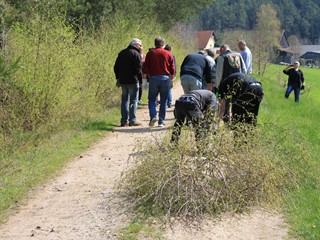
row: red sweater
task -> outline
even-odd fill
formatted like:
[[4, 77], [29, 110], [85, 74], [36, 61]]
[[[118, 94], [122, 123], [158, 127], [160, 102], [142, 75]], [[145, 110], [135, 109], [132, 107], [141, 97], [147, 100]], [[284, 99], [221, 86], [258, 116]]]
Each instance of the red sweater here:
[[174, 60], [172, 53], [162, 48], [156, 48], [154, 49], [149, 51], [146, 56], [145, 62], [143, 65], [143, 73], [151, 76], [154, 75], [174, 75], [175, 71]]

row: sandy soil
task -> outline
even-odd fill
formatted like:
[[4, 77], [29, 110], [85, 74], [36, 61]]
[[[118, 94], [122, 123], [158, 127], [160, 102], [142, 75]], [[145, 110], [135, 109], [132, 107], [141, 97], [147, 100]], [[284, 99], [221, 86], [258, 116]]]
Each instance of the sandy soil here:
[[[111, 201], [110, 197], [114, 191], [113, 186], [123, 170], [128, 166], [130, 157], [133, 152], [134, 144], [137, 139], [161, 137], [159, 133], [164, 132], [168, 128], [148, 127], [149, 118], [147, 104], [142, 109], [138, 110], [138, 120], [142, 123], [142, 127], [116, 127], [112, 133], [108, 134], [99, 142], [95, 144], [88, 150], [72, 161], [64, 168], [60, 174], [30, 193], [30, 198], [27, 204], [19, 207], [6, 223], [0, 226], [0, 239], [18, 240], [23, 239], [96, 239], [118, 239], [117, 235], [121, 227], [125, 226], [128, 216]], [[240, 215], [236, 217], [225, 216], [218, 222], [206, 221], [202, 229], [186, 227], [178, 223], [174, 224], [172, 228], [168, 228], [164, 234], [167, 239], [246, 239], [288, 239], [288, 229], [281, 215], [256, 208], [251, 215]], [[174, 87], [173, 95], [174, 100], [183, 93], [179, 82]], [[167, 111], [167, 127], [173, 119], [172, 108]]]

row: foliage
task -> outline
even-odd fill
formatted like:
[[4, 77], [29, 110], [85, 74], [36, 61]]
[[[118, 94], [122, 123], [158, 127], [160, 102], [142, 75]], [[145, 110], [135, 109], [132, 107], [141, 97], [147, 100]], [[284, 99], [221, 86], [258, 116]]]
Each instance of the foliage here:
[[279, 196], [289, 189], [296, 186], [297, 176], [297, 171], [292, 170], [290, 166], [298, 160], [295, 156], [297, 152], [303, 150], [288, 151], [283, 149], [279, 142], [265, 132], [263, 128], [272, 128], [272, 124], [268, 124], [258, 131], [242, 126], [235, 131], [235, 136], [227, 129], [221, 128], [217, 133], [210, 136], [205, 140], [196, 144], [193, 140], [193, 133], [186, 131], [178, 146], [169, 145], [167, 138], [137, 147], [137, 153], [133, 160], [134, 164], [129, 170], [125, 172], [120, 183], [120, 196], [134, 209], [142, 209], [153, 214], [163, 214], [169, 217], [181, 217], [187, 222], [194, 219], [201, 220], [204, 214], [218, 215], [224, 212], [243, 212], [255, 205], [268, 202], [274, 204], [279, 201]]
[[275, 54], [275, 50], [279, 47], [280, 27], [280, 23], [276, 16], [276, 12], [270, 4], [265, 5], [261, 5], [259, 10], [257, 14], [257, 24], [255, 28], [254, 37], [253, 42], [254, 40], [254, 47], [252, 50], [255, 54], [255, 62], [257, 66], [257, 70], [259, 75], [264, 73], [267, 65], [272, 59]]
[[286, 30], [289, 35], [294, 35], [306, 42], [315, 44], [319, 43], [319, 35], [320, 31], [319, 29], [320, 17], [318, 13], [320, 9], [319, 1], [315, 0], [255, 0], [254, 1], [250, 0], [242, 1], [232, 0], [230, 1], [218, 0], [210, 6], [211, 7], [201, 13], [200, 17], [203, 29], [214, 29], [216, 33], [219, 33], [228, 30], [242, 29], [245, 30], [253, 30], [256, 24], [256, 14], [262, 4], [270, 4], [274, 5], [279, 19], [281, 23], [281, 28]]

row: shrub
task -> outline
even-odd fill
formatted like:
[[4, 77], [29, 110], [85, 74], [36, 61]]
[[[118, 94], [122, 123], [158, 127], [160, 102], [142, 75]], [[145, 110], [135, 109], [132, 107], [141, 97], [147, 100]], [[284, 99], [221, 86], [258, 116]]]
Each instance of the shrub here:
[[277, 204], [281, 202], [279, 197], [286, 189], [298, 186], [296, 172], [288, 167], [294, 159], [296, 152], [288, 152], [275, 142], [273, 136], [268, 136], [261, 130], [245, 128], [241, 127], [241, 131], [237, 130], [235, 136], [227, 129], [221, 129], [215, 134], [208, 136], [206, 140], [196, 143], [193, 139], [193, 133], [185, 131], [177, 146], [170, 145], [168, 136], [161, 140], [137, 145], [137, 151], [133, 158], [133, 164], [131, 168], [125, 171], [119, 184], [119, 194], [132, 209], [144, 209], [153, 214], [164, 214], [168, 216], [181, 217], [186, 220], [199, 219], [205, 214], [218, 215], [224, 212], [243, 212], [258, 204], [267, 203]]

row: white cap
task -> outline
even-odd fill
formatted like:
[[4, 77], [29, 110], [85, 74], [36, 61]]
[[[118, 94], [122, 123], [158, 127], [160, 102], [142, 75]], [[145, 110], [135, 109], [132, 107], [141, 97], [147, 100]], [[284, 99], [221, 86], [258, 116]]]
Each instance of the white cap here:
[[137, 38], [133, 38], [130, 44], [131, 46], [135, 46], [133, 45], [136, 44], [142, 45], [142, 41], [141, 40]]

